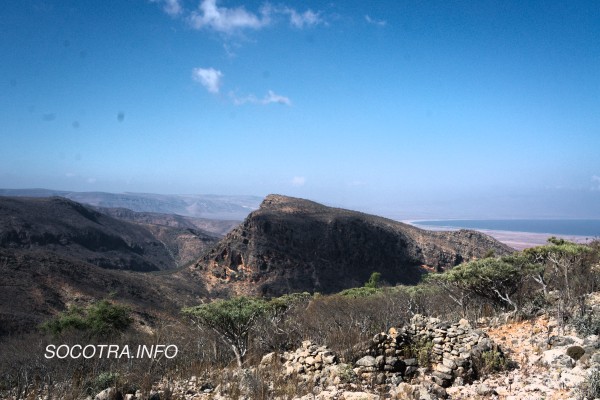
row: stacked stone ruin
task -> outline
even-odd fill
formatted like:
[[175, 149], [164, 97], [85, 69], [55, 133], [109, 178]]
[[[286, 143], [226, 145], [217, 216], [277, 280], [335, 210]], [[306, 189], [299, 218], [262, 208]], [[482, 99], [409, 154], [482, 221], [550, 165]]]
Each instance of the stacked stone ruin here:
[[302, 346], [294, 352], [287, 352], [283, 354], [284, 367], [286, 370], [286, 374], [296, 373], [299, 374], [310, 374], [319, 372], [337, 363], [337, 358], [330, 349], [325, 346], [318, 346], [307, 340], [302, 342]]
[[492, 343], [485, 332], [471, 327], [468, 321], [463, 319], [457, 323], [442, 322], [438, 319], [415, 315], [407, 326], [396, 328], [392, 328], [386, 333], [380, 333], [374, 336], [365, 356], [356, 361], [356, 373], [364, 379], [369, 378], [379, 384], [386, 382], [394, 383], [412, 378], [419, 372], [426, 373], [434, 382], [443, 387], [447, 387], [455, 383], [460, 384], [471, 381], [476, 377], [474, 360], [481, 358], [484, 352], [494, 350], [501, 356], [500, 349], [492, 347]]
[[[499, 348], [492, 343], [486, 333], [481, 330], [472, 328], [468, 321], [463, 319], [456, 323], [443, 322], [438, 319], [416, 315], [404, 327], [392, 328], [386, 333], [376, 334], [369, 343], [362, 347], [365, 354], [352, 365], [340, 364], [335, 354], [325, 346], [319, 346], [309, 341], [302, 342], [302, 346], [293, 352], [287, 352], [280, 356], [286, 375], [297, 375], [316, 384], [333, 383], [339, 382], [340, 371], [351, 371], [362, 383], [383, 384], [397, 384], [417, 378], [421, 380], [430, 380], [443, 387], [471, 382], [477, 378], [477, 365], [481, 363], [484, 352], [496, 351], [495, 357], [503, 357]], [[275, 353], [270, 353], [264, 357], [261, 364], [268, 365], [277, 357]]]

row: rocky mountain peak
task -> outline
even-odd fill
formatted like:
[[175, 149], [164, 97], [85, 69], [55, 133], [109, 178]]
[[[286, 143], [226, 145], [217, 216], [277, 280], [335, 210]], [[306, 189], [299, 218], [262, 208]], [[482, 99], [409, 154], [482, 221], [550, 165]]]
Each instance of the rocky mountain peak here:
[[325, 211], [328, 207], [309, 200], [276, 194], [268, 194], [263, 201], [260, 206], [258, 211], [267, 212], [296, 213], [302, 212], [305, 213], [314, 213], [320, 211]]
[[509, 253], [511, 249], [486, 235], [473, 231], [441, 232], [429, 232], [393, 220], [349, 210], [329, 207], [308, 200], [272, 194], [265, 198], [259, 209], [250, 214], [243, 223], [228, 234], [197, 263], [195, 268], [201, 280], [218, 293], [223, 290], [234, 293], [276, 295], [292, 292], [304, 291], [329, 293], [364, 284], [372, 272], [381, 272], [383, 280], [391, 284], [403, 283], [408, 284], [417, 282], [427, 270], [424, 266], [439, 270], [451, 267], [465, 261], [483, 256], [490, 249], [499, 255]]

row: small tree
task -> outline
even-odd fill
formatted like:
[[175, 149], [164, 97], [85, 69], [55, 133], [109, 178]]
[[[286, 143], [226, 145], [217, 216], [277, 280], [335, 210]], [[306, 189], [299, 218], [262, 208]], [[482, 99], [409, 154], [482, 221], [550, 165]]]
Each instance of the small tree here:
[[193, 307], [182, 309], [183, 313], [190, 316], [197, 324], [208, 327], [217, 333], [218, 336], [231, 348], [235, 355], [238, 366], [242, 367], [248, 348], [249, 335], [250, 331], [258, 318], [266, 313], [270, 308], [270, 304], [266, 300], [241, 296], [225, 300], [219, 300], [209, 303]]
[[466, 287], [462, 281], [460, 273], [451, 275], [447, 272], [445, 273], [425, 275], [424, 283], [421, 285], [431, 285], [439, 288], [456, 304], [460, 307], [462, 318], [466, 317], [468, 302], [472, 294]]
[[464, 306], [465, 301], [469, 295], [474, 295], [491, 300], [495, 303], [512, 306], [515, 313], [518, 311], [518, 304], [512, 297], [518, 290], [523, 274], [523, 270], [517, 266], [498, 258], [486, 258], [465, 263], [437, 276], [431, 281], [436, 282], [444, 289], [445, 285], [457, 289], [457, 293], [460, 293], [460, 297], [454, 296], [453, 300], [459, 304]]
[[381, 273], [377, 272], [373, 272], [370, 276], [369, 280], [363, 285], [365, 286], [363, 287], [376, 289], [379, 286], [381, 277]]
[[586, 269], [590, 268], [586, 259], [592, 251], [589, 246], [578, 244], [553, 237], [548, 239], [549, 244], [524, 250], [523, 253], [534, 265], [537, 264], [536, 272], [532, 277], [543, 286], [544, 293], [547, 293], [547, 275], [553, 276], [562, 280], [567, 302], [572, 301], [572, 286], [571, 277], [577, 277], [585, 279], [588, 275]]

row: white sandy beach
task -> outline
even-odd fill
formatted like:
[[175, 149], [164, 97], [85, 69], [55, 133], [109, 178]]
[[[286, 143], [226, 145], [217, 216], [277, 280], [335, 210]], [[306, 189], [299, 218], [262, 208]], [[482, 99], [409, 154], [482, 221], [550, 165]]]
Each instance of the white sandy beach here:
[[[563, 235], [548, 233], [538, 233], [511, 231], [490, 230], [480, 229], [473, 229], [491, 236], [500, 241], [515, 249], [520, 250], [541, 245], [546, 244], [549, 237], [554, 236], [578, 243], [590, 243], [594, 238], [583, 236], [567, 235]], [[422, 229], [440, 231], [457, 230], [460, 228], [437, 227], [420, 225], [415, 221], [403, 221], [405, 222]]]

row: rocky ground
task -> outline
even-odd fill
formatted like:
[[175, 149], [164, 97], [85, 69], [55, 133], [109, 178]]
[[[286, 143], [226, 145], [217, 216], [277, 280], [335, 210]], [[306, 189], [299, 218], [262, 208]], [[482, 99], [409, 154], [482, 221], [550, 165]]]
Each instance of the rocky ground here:
[[[600, 338], [594, 335], [583, 338], [577, 335], [572, 328], [560, 326], [555, 318], [544, 315], [532, 320], [513, 322], [486, 321], [487, 327], [479, 329], [470, 326], [466, 320], [453, 324], [422, 317], [414, 317], [410, 325], [376, 335], [371, 344], [364, 349], [366, 355], [352, 364], [344, 363], [326, 347], [306, 341], [294, 352], [266, 355], [258, 367], [222, 373], [220, 383], [195, 376], [185, 381], [157, 383], [152, 394], [125, 395], [126, 399], [150, 398], [156, 400], [166, 398], [193, 400], [208, 399], [293, 399], [297, 400], [404, 399], [541, 399], [575, 399], [578, 395], [578, 387], [590, 373], [600, 367]], [[491, 372], [482, 378], [474, 379], [473, 370], [476, 359], [486, 352], [492, 354], [504, 353], [500, 363], [508, 368], [499, 372]], [[418, 365], [424, 362], [417, 352], [416, 359], [400, 350], [402, 342], [423, 343], [425, 337], [434, 345], [427, 347], [432, 361], [428, 368]], [[107, 400], [111, 398], [108, 390], [96, 396], [96, 400]]]

